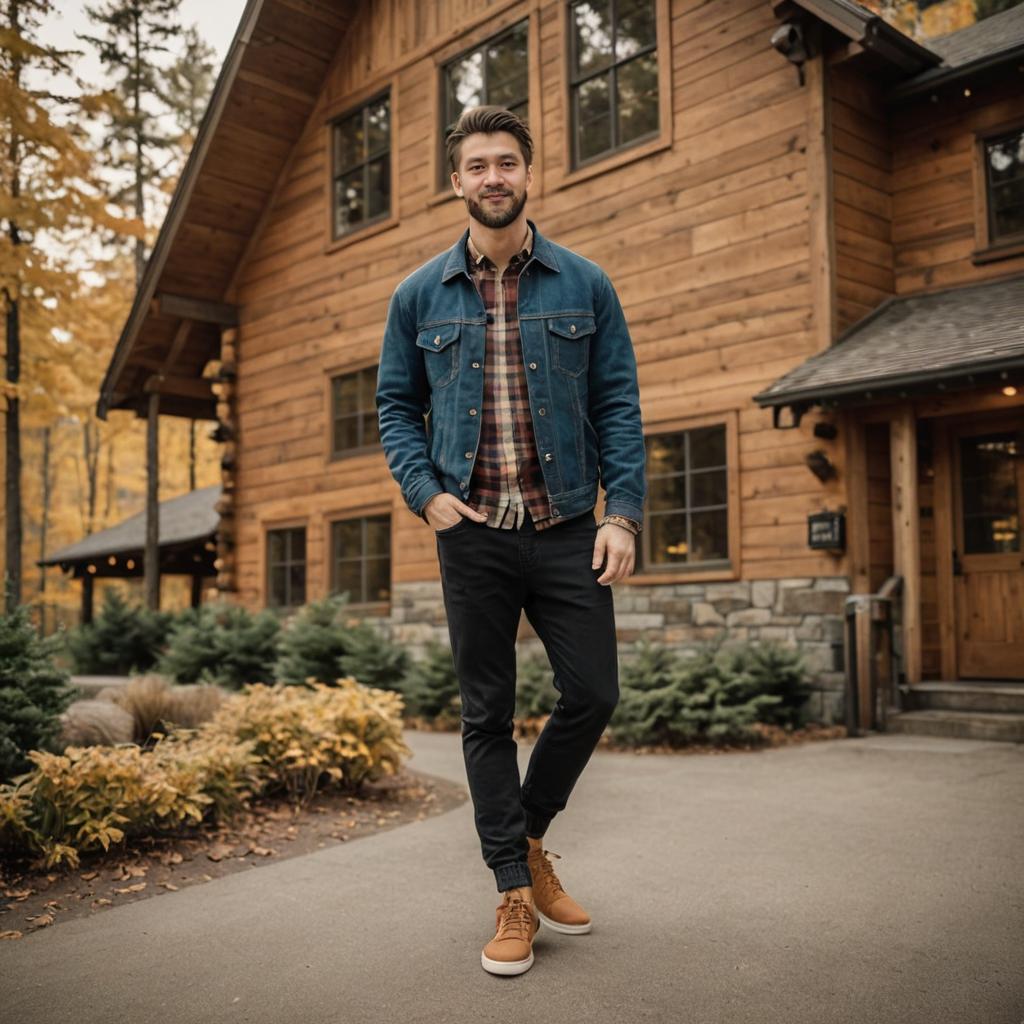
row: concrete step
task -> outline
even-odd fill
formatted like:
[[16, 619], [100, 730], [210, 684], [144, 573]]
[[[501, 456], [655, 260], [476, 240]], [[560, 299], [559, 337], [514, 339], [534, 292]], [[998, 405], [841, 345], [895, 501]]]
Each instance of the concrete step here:
[[1016, 683], [982, 682], [925, 682], [901, 688], [911, 710], [944, 710], [1006, 712], [1024, 714], [1024, 684]]
[[923, 735], [1024, 743], [1024, 715], [1010, 712], [987, 712], [932, 709], [889, 714], [887, 731]]

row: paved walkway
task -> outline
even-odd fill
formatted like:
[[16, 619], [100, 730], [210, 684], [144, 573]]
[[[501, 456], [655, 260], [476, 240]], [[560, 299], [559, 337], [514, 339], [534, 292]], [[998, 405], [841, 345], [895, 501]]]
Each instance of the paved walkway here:
[[[568, 809], [548, 831], [562, 879], [596, 919], [592, 934], [566, 937], [541, 929], [533, 970], [513, 979], [490, 976], [479, 966], [479, 950], [490, 937], [498, 895], [480, 857], [469, 802], [439, 817], [57, 926], [0, 946], [0, 1017], [11, 1024], [159, 1021], [163, 1024], [291, 1024], [495, 1022], [750, 1024], [911, 1024], [1019, 1024], [1024, 1018], [1024, 871], [1024, 746], [886, 736], [827, 742], [755, 754], [649, 756], [597, 753], [580, 780]], [[408, 733], [416, 770], [465, 781], [457, 735]]]

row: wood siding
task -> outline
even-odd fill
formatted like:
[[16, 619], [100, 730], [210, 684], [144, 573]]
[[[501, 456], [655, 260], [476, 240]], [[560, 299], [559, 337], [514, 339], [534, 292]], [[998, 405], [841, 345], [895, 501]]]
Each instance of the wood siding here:
[[[659, 58], [672, 61], [669, 130], [639, 157], [567, 182], [564, 165], [564, 2], [418, 4], [410, 0], [366, 2], [331, 71], [320, 102], [282, 176], [261, 233], [238, 277], [236, 296], [241, 312], [238, 399], [241, 446], [238, 497], [240, 599], [250, 607], [264, 603], [261, 548], [264, 528], [302, 513], [308, 522], [309, 598], [326, 594], [327, 521], [387, 505], [393, 509], [393, 581], [435, 580], [439, 574], [431, 529], [408, 512], [379, 452], [329, 462], [326, 449], [327, 374], [374, 364], [378, 358], [387, 300], [400, 279], [455, 240], [467, 224], [463, 204], [436, 196], [438, 61], [457, 44], [471, 45], [523, 16], [531, 19], [531, 123], [538, 146], [528, 213], [545, 235], [601, 263], [618, 289], [636, 346], [645, 429], [718, 415], [737, 417], [742, 577], [765, 578], [844, 574], [845, 560], [807, 550], [806, 515], [843, 504], [842, 482], [819, 483], [802, 461], [809, 451], [822, 447], [841, 466], [838, 444], [812, 437], [813, 414], [799, 431], [780, 432], [750, 397], [815, 351], [810, 300], [807, 141], [808, 95], [793, 70], [766, 42], [777, 21], [764, 0], [673, 0], [662, 19], [671, 39], [659, 41]], [[400, 172], [394, 184], [397, 224], [332, 249], [327, 232], [327, 119], [390, 82]], [[861, 232], [873, 253], [885, 243]], [[843, 248], [857, 250], [852, 233]]]

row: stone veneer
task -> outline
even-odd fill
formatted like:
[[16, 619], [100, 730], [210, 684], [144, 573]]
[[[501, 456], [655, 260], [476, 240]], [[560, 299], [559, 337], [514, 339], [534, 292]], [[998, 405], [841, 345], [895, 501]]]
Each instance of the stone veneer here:
[[[813, 720], [831, 724], [843, 720], [843, 605], [850, 588], [847, 577], [798, 578], [717, 583], [675, 583], [615, 586], [614, 593], [617, 633], [622, 654], [642, 636], [682, 652], [725, 631], [727, 640], [772, 641], [802, 650], [815, 689], [807, 706]], [[407, 646], [416, 657], [431, 638], [448, 643], [448, 632], [439, 581], [399, 584], [393, 589], [391, 617], [380, 623], [393, 640]], [[519, 633], [521, 655], [541, 648], [540, 641], [524, 621]]]

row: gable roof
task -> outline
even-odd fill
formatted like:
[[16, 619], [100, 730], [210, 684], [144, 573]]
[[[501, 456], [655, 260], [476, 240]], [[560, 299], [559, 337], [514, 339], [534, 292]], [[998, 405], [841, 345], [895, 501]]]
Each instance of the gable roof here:
[[288, 160], [320, 96], [325, 75], [360, 5], [320, 0], [248, 0], [218, 78], [101, 386], [96, 413], [105, 420], [110, 409], [146, 410], [147, 382], [161, 392], [161, 413], [215, 419], [215, 398], [202, 372], [207, 362], [219, 356], [221, 326], [234, 322], [234, 310], [224, 302]]
[[[216, 532], [220, 519], [215, 507], [222, 491], [220, 483], [203, 488], [197, 489], [174, 498], [160, 501], [158, 505], [159, 533], [159, 547], [164, 548], [212, 537]], [[145, 548], [146, 515], [144, 510], [115, 525], [91, 534], [81, 540], [60, 549], [38, 561], [38, 565], [53, 565], [96, 558], [114, 554], [141, 553]]]
[[1012, 279], [887, 300], [877, 310], [846, 331], [832, 347], [813, 356], [754, 397], [761, 406], [779, 406], [830, 399], [865, 400], [890, 390], [951, 382], [977, 374], [998, 373], [1003, 370], [1024, 371], [1024, 275]]
[[944, 68], [956, 68], [1016, 47], [1024, 43], [1024, 3], [1013, 7], [953, 33], [929, 40], [928, 47], [941, 56]]

